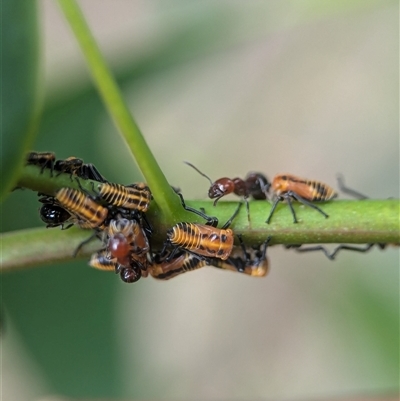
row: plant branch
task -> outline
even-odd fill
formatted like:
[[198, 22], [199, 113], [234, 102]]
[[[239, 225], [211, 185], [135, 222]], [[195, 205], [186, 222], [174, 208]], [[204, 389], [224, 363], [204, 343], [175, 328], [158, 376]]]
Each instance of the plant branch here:
[[174, 211], [179, 203], [179, 199], [173, 191], [160, 168], [138, 127], [123, 98], [116, 82], [90, 30], [78, 5], [75, 0], [58, 0], [59, 4], [77, 40], [86, 59], [91, 74], [104, 103], [124, 140], [134, 156], [136, 161], [152, 191], [155, 201], [160, 209], [162, 216], [159, 218], [170, 218], [174, 215]]
[[[241, 209], [231, 226], [236, 234], [242, 234], [246, 245], [260, 245], [268, 236], [272, 236], [271, 245], [277, 244], [370, 243], [400, 243], [400, 202], [394, 198], [386, 200], [363, 200], [359, 201], [335, 200], [319, 204], [330, 217], [326, 219], [318, 212], [295, 202], [294, 209], [299, 220], [299, 224], [294, 224], [289, 208], [284, 202], [278, 206], [269, 226], [265, 221], [272, 207], [268, 201], [250, 201], [251, 224], [248, 223], [245, 207]], [[47, 229], [37, 229], [12, 232], [4, 234], [0, 237], [2, 248], [2, 270], [6, 270], [72, 259], [73, 253], [78, 245], [90, 236], [91, 231], [74, 228], [69, 230]], [[58, 189], [65, 187], [79, 188], [78, 183], [67, 174], [50, 177], [50, 170], [45, 170], [42, 174], [37, 166], [26, 166], [17, 185], [53, 196]], [[204, 207], [206, 214], [218, 217], [221, 226], [231, 217], [237, 206], [237, 201], [220, 201], [215, 208], [211, 199], [201, 201], [187, 201], [188, 205], [198, 210]], [[178, 221], [174, 218], [160, 220], [160, 210], [152, 203], [146, 215], [154, 230], [153, 248], [156, 252], [162, 245], [166, 237], [166, 231]], [[88, 257], [95, 249], [100, 249], [101, 245], [98, 241], [83, 249], [79, 257]], [[94, 181], [80, 180], [82, 187], [91, 192]], [[192, 213], [187, 213], [185, 221], [200, 222], [199, 217]], [[179, 210], [174, 210], [173, 215], [179, 214]], [[176, 208], [183, 210], [180, 204]]]

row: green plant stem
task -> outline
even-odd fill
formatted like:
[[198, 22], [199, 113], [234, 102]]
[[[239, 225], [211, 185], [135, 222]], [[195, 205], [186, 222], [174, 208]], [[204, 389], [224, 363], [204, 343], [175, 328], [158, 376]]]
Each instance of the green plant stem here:
[[[326, 219], [318, 212], [295, 202], [294, 207], [299, 223], [294, 225], [292, 216], [287, 205], [283, 203], [278, 206], [269, 226], [265, 222], [272, 205], [266, 201], [250, 201], [250, 226], [244, 205], [230, 227], [237, 234], [241, 234], [247, 246], [261, 244], [268, 236], [272, 236], [271, 245], [280, 244], [366, 243], [400, 243], [400, 202], [394, 198], [385, 200], [363, 200], [359, 201], [337, 200], [318, 204], [330, 216]], [[69, 230], [47, 229], [26, 230], [3, 234], [0, 238], [2, 246], [2, 268], [5, 270], [71, 259], [78, 244], [90, 236], [90, 231], [73, 228]], [[18, 185], [38, 192], [54, 195], [57, 190], [64, 186], [78, 188], [79, 184], [66, 173], [51, 177], [47, 169], [42, 174], [37, 166], [25, 166]], [[238, 205], [237, 201], [220, 201], [215, 208], [211, 199], [202, 201], [186, 201], [188, 205], [198, 210], [204, 208], [206, 214], [219, 218], [220, 227], [231, 217]], [[166, 238], [166, 233], [176, 222], [175, 218], [160, 220], [160, 210], [152, 204], [146, 216], [153, 227], [154, 235], [152, 239], [154, 252], [159, 250]], [[81, 186], [89, 192], [93, 191], [92, 184], [98, 183], [87, 180], [80, 180]], [[188, 212], [185, 221], [202, 222], [197, 215]], [[93, 250], [102, 247], [98, 242], [95, 247], [82, 252], [81, 256], [88, 257]], [[177, 208], [182, 209], [180, 203]]]
[[[2, 245], [1, 264], [1, 271], [3, 272], [42, 266], [46, 264], [55, 263], [72, 260], [74, 251], [80, 243], [89, 238], [92, 233], [87, 230], [82, 230], [75, 227], [68, 230], [53, 229], [35, 228], [6, 233], [1, 235], [0, 240]], [[101, 248], [101, 242], [96, 240], [83, 247], [82, 251], [77, 255], [77, 259], [88, 259], [91, 253]]]
[[[339, 201], [323, 203], [320, 207], [331, 216], [326, 219], [316, 211], [298, 204], [293, 205], [299, 219], [299, 224], [294, 224], [288, 206], [283, 204], [278, 207], [271, 224], [267, 225], [264, 221], [270, 210], [270, 204], [265, 201], [254, 201], [250, 203], [252, 222], [249, 228], [246, 211], [244, 206], [231, 226], [236, 235], [241, 233], [247, 246], [259, 245], [270, 235], [272, 236], [271, 245], [278, 244], [348, 243], [399, 243], [399, 200], [391, 200]], [[48, 263], [71, 260], [76, 247], [91, 235], [91, 230], [81, 230], [74, 227], [68, 230], [50, 229], [32, 229], [6, 233], [0, 236], [0, 243], [2, 244], [1, 267], [3, 271], [18, 269]], [[224, 223], [233, 213], [237, 206], [237, 202], [220, 202], [217, 207], [213, 206], [211, 201], [191, 201], [187, 203], [196, 209], [203, 208], [210, 214], [216, 215]], [[153, 244], [154, 250], [159, 250], [166, 237], [166, 230], [171, 226], [158, 224], [156, 211], [149, 210], [147, 216], [154, 229], [155, 234]], [[83, 249], [79, 256], [87, 258], [95, 250], [102, 247], [98, 240]]]
[[116, 82], [102, 55], [78, 5], [75, 0], [58, 0], [60, 6], [79, 44], [86, 59], [88, 66], [98, 90], [108, 110], [124, 140], [134, 156], [148, 184], [152, 191], [155, 201], [160, 209], [161, 214], [160, 218], [170, 218], [174, 215], [174, 211], [179, 203], [179, 199], [173, 191], [170, 186], [148, 146], [130, 112], [123, 98]]

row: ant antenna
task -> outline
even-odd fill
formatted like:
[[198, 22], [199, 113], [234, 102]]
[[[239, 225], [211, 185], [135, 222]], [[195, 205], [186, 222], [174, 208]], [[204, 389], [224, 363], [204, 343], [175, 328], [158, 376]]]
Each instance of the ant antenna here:
[[196, 167], [192, 164], [190, 162], [184, 161], [184, 163], [188, 165], [197, 171], [199, 174], [208, 179], [212, 187], [213, 183], [212, 180], [205, 174], [202, 172]]

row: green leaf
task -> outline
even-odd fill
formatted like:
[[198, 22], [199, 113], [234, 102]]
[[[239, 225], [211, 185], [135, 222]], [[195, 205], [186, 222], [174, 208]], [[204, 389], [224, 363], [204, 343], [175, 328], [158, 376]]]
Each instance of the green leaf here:
[[0, 197], [3, 198], [10, 191], [18, 177], [19, 171], [22, 166], [23, 155], [28, 151], [32, 144], [37, 126], [40, 107], [39, 84], [39, 73], [38, 34], [36, 2], [29, 0], [4, 0], [1, 7], [2, 45], [1, 107], [2, 113], [1, 148], [1, 166]]

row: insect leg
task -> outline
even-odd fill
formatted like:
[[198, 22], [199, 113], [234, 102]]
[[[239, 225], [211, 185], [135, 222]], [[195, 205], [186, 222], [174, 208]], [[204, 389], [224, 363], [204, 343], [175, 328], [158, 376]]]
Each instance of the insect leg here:
[[216, 217], [212, 217], [208, 216], [200, 211], [193, 208], [185, 204], [184, 199], [181, 193], [176, 194], [180, 197], [181, 203], [184, 209], [191, 212], [196, 214], [200, 216], [206, 220], [208, 222], [205, 224], [215, 227], [217, 227], [218, 223], [218, 219]]
[[269, 215], [266, 221], [264, 221], [268, 224], [269, 224], [272, 216], [275, 210], [277, 205], [277, 204], [282, 200], [278, 197], [275, 201], [272, 207]]
[[330, 216], [327, 214], [317, 206], [309, 201], [300, 196], [294, 192], [293, 191], [289, 191], [284, 195], [291, 196], [297, 200], [305, 205], [310, 207], [318, 211], [327, 218]]
[[233, 214], [229, 219], [222, 227], [222, 229], [226, 229], [230, 226], [232, 222], [239, 212], [241, 207], [242, 207], [243, 203], [241, 202], [239, 202], [238, 206]]

